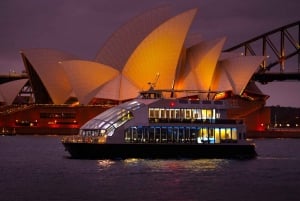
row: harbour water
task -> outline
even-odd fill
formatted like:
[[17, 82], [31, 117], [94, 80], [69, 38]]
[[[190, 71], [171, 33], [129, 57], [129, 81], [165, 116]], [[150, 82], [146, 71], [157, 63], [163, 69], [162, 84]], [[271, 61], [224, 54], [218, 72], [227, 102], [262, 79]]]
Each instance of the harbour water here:
[[60, 142], [61, 137], [57, 136], [0, 136], [0, 201], [32, 201], [36, 200], [59, 201], [136, 200], [147, 200], [200, 201], [263, 201], [267, 200], [278, 201], [298, 201], [300, 197], [300, 139], [253, 139], [259, 156], [255, 159], [249, 160], [205, 159], [190, 160], [186, 159], [174, 160], [148, 160], [144, 159], [112, 160], [79, 160], [69, 159]]

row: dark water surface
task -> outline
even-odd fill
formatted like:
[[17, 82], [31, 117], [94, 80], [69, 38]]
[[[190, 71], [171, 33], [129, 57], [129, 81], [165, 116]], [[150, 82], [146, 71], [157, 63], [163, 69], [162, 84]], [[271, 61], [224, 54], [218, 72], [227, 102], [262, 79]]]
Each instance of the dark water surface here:
[[147, 160], [135, 159], [114, 161], [108, 160], [80, 160], [68, 159], [68, 154], [60, 143], [60, 137], [54, 136], [0, 136], [0, 201], [33, 201], [37, 200], [54, 201], [81, 201], [104, 200], [141, 200], [145, 201], [152, 200], [222, 201], [226, 200], [253, 201], [300, 201], [300, 139], [255, 139], [259, 158], [251, 160], [225, 160], [221, 159], [177, 160]]

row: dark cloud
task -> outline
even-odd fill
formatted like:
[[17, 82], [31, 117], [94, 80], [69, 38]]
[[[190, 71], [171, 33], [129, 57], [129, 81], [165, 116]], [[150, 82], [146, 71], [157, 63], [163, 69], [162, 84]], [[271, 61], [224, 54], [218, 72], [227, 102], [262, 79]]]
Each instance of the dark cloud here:
[[24, 69], [19, 52], [20, 49], [27, 48], [53, 48], [65, 51], [76, 55], [84, 59], [90, 59], [94, 58], [99, 49], [106, 39], [119, 27], [133, 17], [147, 10], [166, 4], [172, 5], [174, 11], [179, 12], [194, 7], [198, 7], [199, 11], [192, 27], [191, 32], [201, 33], [203, 39], [211, 39], [226, 36], [227, 40], [224, 47], [228, 47], [244, 41], [275, 28], [296, 21], [300, 19], [300, 14], [299, 10], [300, 6], [299, 0], [251, 0], [245, 1], [233, 0], [161, 0], [86, 0], [3, 0], [0, 3], [0, 73], [7, 73], [11, 68], [20, 71]]

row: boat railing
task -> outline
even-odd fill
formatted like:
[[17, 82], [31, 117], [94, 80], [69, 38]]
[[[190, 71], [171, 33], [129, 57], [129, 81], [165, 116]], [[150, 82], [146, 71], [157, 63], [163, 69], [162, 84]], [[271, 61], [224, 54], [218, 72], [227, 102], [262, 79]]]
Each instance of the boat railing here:
[[200, 124], [242, 124], [244, 123], [243, 120], [239, 119], [179, 119], [161, 118], [149, 118], [149, 123], [183, 123]]
[[96, 143], [94, 144], [105, 143], [106, 141], [106, 137], [104, 136], [83, 136], [78, 135], [74, 136], [69, 136], [63, 137], [61, 141], [64, 143]]

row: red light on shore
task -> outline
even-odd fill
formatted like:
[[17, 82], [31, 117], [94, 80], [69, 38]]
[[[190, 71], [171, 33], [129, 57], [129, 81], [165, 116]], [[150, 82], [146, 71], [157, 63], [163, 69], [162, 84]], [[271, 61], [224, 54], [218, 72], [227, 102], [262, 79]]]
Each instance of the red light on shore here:
[[175, 102], [171, 101], [173, 102], [170, 102], [170, 107], [174, 107], [175, 106]]
[[265, 130], [265, 126], [264, 123], [261, 123], [257, 125], [257, 130], [260, 131], [264, 131]]

